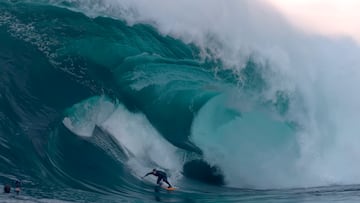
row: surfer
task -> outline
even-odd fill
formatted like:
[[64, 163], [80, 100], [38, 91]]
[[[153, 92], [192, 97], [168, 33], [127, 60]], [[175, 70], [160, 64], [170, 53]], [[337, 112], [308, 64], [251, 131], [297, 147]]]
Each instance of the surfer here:
[[16, 180], [15, 183], [15, 188], [16, 194], [19, 194], [20, 192], [21, 182], [18, 180]]
[[149, 175], [153, 175], [158, 177], [157, 182], [158, 185], [162, 184], [160, 183], [162, 179], [165, 183], [169, 184], [168, 185], [168, 188], [172, 188], [171, 184], [168, 182], [167, 178], [167, 174], [165, 172], [157, 170], [158, 169], [153, 169], [152, 171], [146, 174], [143, 178], [144, 178]]
[[11, 186], [9, 184], [5, 184], [4, 187], [4, 193], [10, 193], [11, 189]]

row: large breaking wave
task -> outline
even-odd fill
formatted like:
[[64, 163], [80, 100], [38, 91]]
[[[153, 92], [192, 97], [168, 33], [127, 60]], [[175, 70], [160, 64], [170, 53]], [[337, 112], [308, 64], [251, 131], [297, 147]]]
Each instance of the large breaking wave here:
[[[297, 31], [268, 6], [255, 1], [230, 1], [220, 3], [216, 1], [196, 2], [184, 1], [180, 3], [157, 1], [153, 2], [135, 1], [89, 1], [78, 4], [71, 2], [71, 6], [82, 11], [91, 16], [103, 15], [124, 19], [131, 25], [139, 23], [148, 23], [154, 26], [164, 35], [169, 35], [201, 48], [199, 53], [200, 59], [214, 61], [205, 68], [214, 76], [202, 92], [208, 93], [209, 86], [217, 94], [224, 95], [211, 100], [198, 111], [194, 110], [195, 118], [189, 138], [203, 151], [205, 159], [212, 164], [218, 165], [223, 171], [229, 183], [234, 186], [281, 187], [335, 184], [345, 182], [354, 182], [353, 178], [357, 176], [356, 170], [349, 173], [345, 162], [349, 162], [357, 156], [346, 148], [355, 149], [354, 142], [358, 128], [354, 118], [357, 114], [353, 105], [358, 105], [359, 98], [349, 90], [357, 84], [359, 60], [356, 53], [359, 48], [354, 42], [346, 38], [332, 39], [321, 36], [305, 34]], [[140, 83], [149, 82], [161, 88], [169, 88], [168, 81], [185, 80], [185, 75], [173, 70], [162, 70], [160, 74], [152, 69], [153, 73], [147, 73]], [[198, 76], [191, 79], [196, 83], [203, 80]], [[192, 100], [195, 95], [186, 95], [187, 99]], [[191, 76], [184, 67], [181, 71]], [[200, 87], [190, 87], [198, 92]], [[186, 9], [187, 15], [182, 15]]]
[[[33, 177], [33, 183], [48, 176], [79, 187], [95, 190], [118, 184], [108, 175], [121, 167], [122, 173], [115, 179], [138, 189], [135, 183], [139, 177], [154, 167], [166, 170], [177, 185], [188, 185], [187, 178], [229, 187], [244, 188], [283, 188], [317, 186], [336, 184], [355, 184], [360, 182], [359, 165], [354, 163], [359, 158], [358, 113], [360, 98], [356, 93], [359, 77], [359, 46], [349, 38], [331, 39], [323, 36], [306, 34], [297, 31], [269, 6], [257, 1], [180, 1], [119, 1], [111, 0], [61, 1], [6, 1], [0, 3], [0, 25], [2, 40], [1, 63], [6, 75], [2, 78], [4, 90], [1, 94], [1, 105], [10, 110], [2, 113], [4, 122], [13, 122], [15, 129], [20, 129], [25, 138], [21, 138], [36, 158], [42, 173], [18, 171], [17, 175]], [[69, 157], [74, 147], [78, 147], [80, 157], [90, 156], [84, 153], [91, 148], [91, 154], [96, 154], [98, 166], [91, 166], [105, 174], [101, 180], [88, 178], [93, 173], [81, 174], [86, 167], [80, 167]], [[3, 136], [2, 152], [11, 149], [6, 143], [12, 138]], [[4, 158], [4, 166], [13, 167], [15, 158]], [[30, 131], [27, 126], [34, 118], [38, 120]], [[200, 166], [205, 166], [203, 176], [196, 172]], [[2, 133], [9, 131], [3, 122]], [[23, 98], [18, 98], [18, 92], [25, 92]], [[3, 174], [2, 179], [9, 179], [11, 175]], [[82, 145], [80, 140], [86, 140], [86, 147]], [[75, 139], [70, 133], [80, 137]]]

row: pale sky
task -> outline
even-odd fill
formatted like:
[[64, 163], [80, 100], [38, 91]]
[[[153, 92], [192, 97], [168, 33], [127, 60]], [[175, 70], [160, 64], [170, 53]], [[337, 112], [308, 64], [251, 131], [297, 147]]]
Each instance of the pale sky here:
[[319, 32], [330, 36], [347, 35], [352, 37], [360, 43], [360, 0], [267, 0], [284, 14], [288, 17], [289, 21], [303, 29], [309, 32]]

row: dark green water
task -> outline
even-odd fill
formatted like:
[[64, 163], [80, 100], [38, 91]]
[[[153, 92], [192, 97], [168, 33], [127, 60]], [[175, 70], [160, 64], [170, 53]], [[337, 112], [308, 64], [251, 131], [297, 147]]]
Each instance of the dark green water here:
[[[303, 177], [294, 178], [294, 182], [282, 179], [293, 175], [293, 166], [300, 154], [299, 144], [295, 139], [295, 134], [298, 129], [293, 121], [282, 118], [288, 111], [289, 99], [287, 94], [278, 91], [276, 102], [254, 96], [266, 90], [267, 84], [261, 73], [261, 66], [249, 58], [244, 69], [239, 72], [229, 71], [219, 59], [200, 57], [202, 51], [194, 44], [188, 44], [168, 36], [163, 36], [154, 28], [145, 24], [127, 25], [125, 21], [104, 17], [90, 18], [82, 13], [44, 3], [13, 1], [0, 1], [0, 182], [4, 184], [20, 179], [23, 186], [21, 195], [1, 194], [0, 201], [5, 202], [228, 202], [358, 202], [360, 187], [356, 185], [316, 187], [305, 187], [301, 185], [300, 189], [290, 189]], [[163, 169], [169, 174], [171, 182], [180, 189], [174, 192], [168, 192], [154, 186], [155, 180], [150, 178], [143, 181], [139, 177], [155, 167]], [[241, 111], [236, 105], [239, 101], [254, 110]], [[275, 170], [284, 175], [277, 179]], [[238, 137], [239, 125], [243, 135]], [[61, 5], [71, 7], [70, 2]], [[273, 134], [270, 139], [265, 134]]]

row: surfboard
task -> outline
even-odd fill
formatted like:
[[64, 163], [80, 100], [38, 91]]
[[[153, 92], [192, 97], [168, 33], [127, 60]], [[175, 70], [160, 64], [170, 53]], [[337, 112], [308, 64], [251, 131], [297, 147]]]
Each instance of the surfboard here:
[[165, 186], [161, 186], [162, 188], [168, 191], [173, 191], [177, 189], [174, 187], [169, 188]]
[[[165, 190], [169, 191], [173, 191], [177, 189], [178, 189], [178, 187], [174, 187], [168, 188], [168, 187], [165, 183], [164, 185], [162, 181], [160, 184], [161, 185], [156, 184], [155, 185], [156, 186]], [[150, 185], [154, 185], [154, 182], [148, 180], [142, 179], [145, 184]]]

